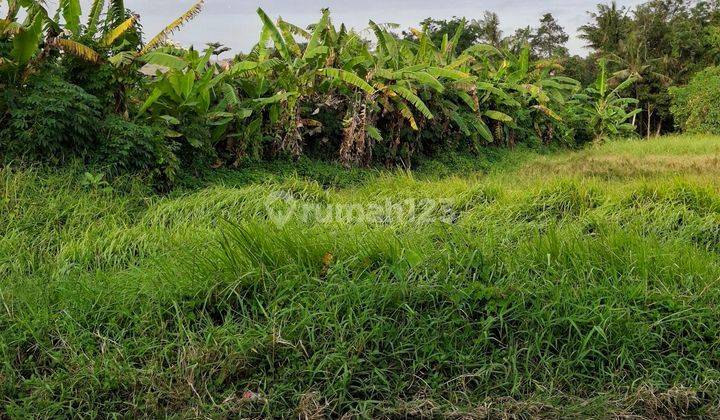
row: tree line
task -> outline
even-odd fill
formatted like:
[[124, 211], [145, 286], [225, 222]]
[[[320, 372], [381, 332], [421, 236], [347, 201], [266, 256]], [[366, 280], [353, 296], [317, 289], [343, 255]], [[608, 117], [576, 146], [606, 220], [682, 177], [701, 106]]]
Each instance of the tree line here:
[[215, 58], [227, 49], [217, 42], [202, 50], [174, 45], [169, 37], [203, 10], [201, 0], [148, 41], [144, 36], [140, 17], [118, 0], [94, 0], [85, 20], [78, 0], [63, 0], [53, 16], [39, 0], [6, 0], [0, 27], [0, 148], [4, 161], [41, 161], [55, 163], [78, 159], [109, 166], [118, 171], [144, 171], [167, 185], [181, 172], [226, 166], [237, 167], [248, 160], [309, 156], [336, 160], [349, 167], [377, 164], [409, 166], [417, 156], [464, 151], [479, 153], [486, 147], [558, 145], [571, 146], [637, 133], [652, 134], [673, 130], [671, 87], [687, 83], [695, 73], [718, 60], [718, 5], [674, 0], [652, 1], [631, 11], [612, 5], [600, 5], [580, 32], [593, 52], [587, 57], [570, 56], [567, 47], [568, 36], [551, 14], [543, 15], [537, 28], [521, 28], [509, 36], [502, 36], [498, 15], [489, 12], [479, 19], [424, 20], [418, 27], [399, 32], [388, 26], [369, 21], [370, 39], [342, 24], [336, 25], [329, 10], [322, 10], [316, 23], [304, 28], [257, 11], [263, 29], [255, 46], [222, 67]]
[[[597, 77], [599, 59], [606, 59], [612, 83], [618, 83], [631, 77], [637, 80], [624, 93], [638, 100], [638, 108], [642, 110], [632, 121], [639, 135], [648, 136], [672, 132], [682, 125], [682, 121], [676, 121], [671, 111], [673, 87], [684, 86], [700, 71], [717, 64], [720, 59], [720, 3], [716, 1], [653, 0], [632, 8], [618, 6], [616, 2], [598, 4], [594, 11], [588, 12], [589, 22], [579, 28], [579, 35], [590, 52], [587, 56], [571, 55], [567, 49], [568, 35], [552, 14], [546, 13], [540, 19], [536, 27], [526, 26], [506, 36], [500, 29], [500, 19], [496, 13], [486, 12], [482, 18], [470, 21], [461, 40], [464, 46], [480, 43], [485, 43], [515, 51], [526, 45], [531, 47], [531, 56], [535, 59], [553, 59], [561, 63], [566, 74], [587, 86]], [[422, 22], [434, 40], [440, 40], [444, 34], [452, 33], [464, 19], [454, 18], [446, 20], [428, 19]]]

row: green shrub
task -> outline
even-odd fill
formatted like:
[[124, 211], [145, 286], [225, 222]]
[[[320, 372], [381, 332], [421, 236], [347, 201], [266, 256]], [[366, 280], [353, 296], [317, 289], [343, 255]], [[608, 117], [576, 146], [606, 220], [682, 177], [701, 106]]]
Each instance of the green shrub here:
[[7, 157], [25, 157], [47, 161], [61, 161], [68, 157], [85, 154], [97, 140], [97, 132], [100, 125], [100, 108], [98, 99], [81, 88], [66, 81], [60, 74], [51, 72], [42, 72], [25, 86], [6, 93], [8, 108], [5, 125], [0, 134], [0, 152]]
[[720, 134], [720, 86], [720, 67], [710, 67], [696, 74], [687, 86], [671, 88], [670, 92], [673, 99], [671, 109], [677, 126], [687, 133], [697, 133]]
[[5, 92], [3, 96], [8, 104], [7, 120], [0, 132], [0, 151], [5, 158], [58, 163], [80, 157], [87, 162], [109, 165], [120, 172], [151, 172], [171, 182], [176, 177], [179, 167], [175, 143], [167, 140], [164, 128], [130, 122], [115, 113], [103, 118], [101, 101], [78, 86], [68, 81], [64, 74], [59, 72], [51, 73], [43, 72], [23, 88]]
[[105, 132], [99, 148], [97, 158], [102, 164], [111, 164], [117, 169], [123, 171], [149, 171], [158, 173], [168, 180], [174, 179], [177, 174], [179, 164], [171, 145], [166, 139], [163, 128], [155, 126], [139, 124], [124, 119], [115, 115], [110, 115], [105, 122]]

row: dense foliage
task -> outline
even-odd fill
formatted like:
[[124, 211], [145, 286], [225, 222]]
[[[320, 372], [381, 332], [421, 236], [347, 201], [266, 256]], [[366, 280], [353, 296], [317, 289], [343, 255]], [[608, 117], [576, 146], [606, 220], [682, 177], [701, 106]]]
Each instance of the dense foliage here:
[[716, 62], [720, 54], [717, 4], [679, 0], [653, 0], [631, 11], [614, 5], [600, 5], [580, 32], [594, 52], [588, 58], [568, 57], [568, 35], [551, 14], [544, 14], [536, 28], [521, 28], [508, 37], [503, 36], [497, 14], [487, 13], [480, 19], [427, 20], [398, 36], [391, 25], [368, 24], [373, 40], [332, 21], [329, 10], [323, 10], [319, 21], [305, 29], [257, 11], [263, 26], [258, 43], [251, 50], [222, 65], [214, 58], [226, 50], [217, 42], [204, 51], [180, 48], [167, 42], [169, 36], [203, 10], [202, 0], [145, 43], [138, 16], [125, 8], [121, 0], [93, 1], [85, 23], [78, 1], [63, 1], [53, 17], [39, 0], [9, 1], [6, 16], [0, 23], [0, 140], [0, 149], [5, 161], [18, 158], [58, 162], [74, 156], [123, 170], [147, 170], [170, 182], [182, 171], [238, 165], [250, 159], [309, 156], [341, 161], [345, 166], [380, 164], [409, 166], [417, 156], [459, 151], [479, 151], [488, 146], [541, 145], [574, 145], [637, 133], [651, 135], [677, 126], [698, 132], [715, 124], [713, 113], [706, 114], [707, 125], [688, 124], [682, 113], [703, 113], [680, 104], [686, 90], [676, 90], [675, 123], [670, 110], [669, 87], [687, 82], [698, 71]]
[[6, 121], [7, 126], [0, 132], [1, 147], [9, 153], [18, 156], [26, 156], [37, 159], [51, 159], [56, 161], [64, 158], [68, 154], [72, 156], [87, 152], [98, 139], [97, 128], [100, 122], [100, 105], [98, 99], [81, 88], [69, 82], [60, 74], [48, 71], [36, 75], [30, 78], [22, 90], [7, 90], [4, 95], [8, 106]]
[[[611, 59], [610, 69], [619, 81], [634, 76], [638, 81], [625, 89], [624, 94], [639, 100], [639, 108], [643, 110], [633, 121], [637, 132], [647, 137], [674, 130], [674, 125], [670, 105], [669, 88], [686, 84], [695, 73], [711, 65], [719, 63], [720, 53], [718, 38], [720, 31], [720, 3], [715, 1], [673, 0], [651, 0], [631, 10], [623, 7], [618, 7], [615, 3], [598, 5], [596, 12], [591, 14], [591, 22], [581, 28], [581, 33], [594, 53], [587, 60], [593, 60], [600, 55]], [[582, 74], [583, 70], [579, 68], [573, 74]]]
[[[564, 66], [566, 75], [575, 78], [584, 85], [592, 84], [599, 72], [598, 59], [606, 58], [611, 84], [618, 85], [629, 77], [634, 77], [637, 82], [626, 87], [620, 94], [636, 99], [642, 112], [631, 120], [637, 133], [646, 137], [673, 131], [675, 126], [670, 108], [671, 100], [669, 93], [670, 88], [688, 83], [695, 73], [711, 65], [719, 65], [720, 55], [720, 3], [713, 0], [651, 0], [634, 7], [619, 7], [616, 3], [600, 4], [589, 15], [590, 21], [580, 28], [580, 35], [591, 52], [587, 57], [571, 56], [566, 48], [567, 34], [551, 14], [544, 15], [535, 27], [523, 27], [506, 36], [502, 33], [498, 16], [490, 12], [480, 19], [474, 19], [469, 22], [469, 36], [461, 39], [467, 43], [487, 43], [514, 51], [525, 45], [530, 45], [532, 58], [553, 58]], [[451, 35], [462, 19], [456, 18], [449, 20], [428, 19], [424, 22], [433, 39], [441, 39], [446, 33]]]
[[[477, 151], [489, 145], [501, 146], [551, 144], [575, 145], [620, 134], [632, 111], [631, 101], [613, 101], [612, 118], [607, 118], [602, 92], [587, 95], [576, 80], [563, 76], [563, 66], [552, 56], [568, 38], [550, 15], [543, 17], [541, 28], [532, 39], [519, 40], [510, 47], [492, 39], [499, 35], [494, 14], [485, 16], [484, 43], [478, 37], [477, 22], [455, 21], [454, 32], [439, 35], [430, 23], [399, 38], [388, 27], [369, 22], [375, 45], [343, 25], [335, 26], [327, 9], [316, 24], [304, 29], [279, 19], [275, 22], [261, 10], [257, 12], [264, 26], [258, 43], [249, 53], [240, 55], [224, 68], [213, 58], [222, 47], [218, 43], [203, 52], [175, 47], [165, 42], [168, 36], [202, 10], [202, 0], [148, 42], [143, 42], [137, 15], [125, 10], [121, 1], [93, 2], [86, 25], [80, 25], [80, 6], [73, 1], [61, 2], [57, 16], [51, 17], [40, 1], [13, 2], [0, 30], [3, 54], [0, 81], [4, 87], [0, 120], [3, 140], [0, 150], [7, 158], [28, 157], [57, 161], [58, 157], [74, 156], [124, 169], [147, 169], [171, 181], [180, 170], [235, 165], [249, 159], [307, 155], [340, 160], [345, 166], [374, 164], [409, 165], [416, 156], [455, 150]], [[50, 94], [45, 102], [37, 93], [43, 89]], [[21, 9], [27, 15], [23, 22], [16, 19]]]
[[672, 89], [670, 92], [673, 98], [671, 110], [679, 127], [684, 131], [692, 133], [707, 133], [720, 134], [720, 67], [710, 67], [696, 74], [687, 86]]

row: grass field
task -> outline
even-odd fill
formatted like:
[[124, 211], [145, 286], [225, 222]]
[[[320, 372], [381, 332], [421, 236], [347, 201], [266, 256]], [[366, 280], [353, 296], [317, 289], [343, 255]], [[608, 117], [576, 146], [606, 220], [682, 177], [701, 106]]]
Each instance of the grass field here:
[[616, 142], [577, 152], [535, 153], [528, 151], [499, 152], [482, 159], [459, 158], [423, 163], [416, 173], [344, 170], [320, 164], [249, 169], [192, 182], [167, 196], [155, 195], [138, 179], [115, 179], [109, 187], [84, 181], [80, 170], [6, 169], [0, 171], [0, 417], [137, 415], [309, 417], [352, 415], [362, 417], [481, 417], [499, 415], [645, 416], [719, 415], [720, 399], [720, 138], [681, 136], [645, 141]]

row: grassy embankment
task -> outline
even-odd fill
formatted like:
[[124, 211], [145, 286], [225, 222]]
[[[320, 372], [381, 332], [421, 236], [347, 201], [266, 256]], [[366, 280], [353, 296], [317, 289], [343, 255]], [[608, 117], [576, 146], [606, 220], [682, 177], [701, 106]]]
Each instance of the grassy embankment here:
[[[154, 195], [137, 179], [114, 180], [111, 191], [84, 185], [77, 171], [5, 170], [0, 171], [0, 416], [79, 414], [296, 416], [485, 415], [489, 414], [582, 415], [634, 414], [645, 416], [719, 413], [720, 396], [720, 138], [684, 137], [614, 143], [583, 151], [540, 155], [520, 151], [496, 154], [495, 162], [456, 160], [450, 166], [429, 162], [415, 174], [352, 171], [319, 164], [299, 169], [319, 182], [300, 176], [278, 176], [261, 183], [268, 169], [225, 175], [165, 197]], [[266, 216], [301, 203], [314, 203], [309, 213], [278, 228]], [[326, 210], [373, 210], [373, 220], [327, 217]], [[276, 193], [282, 191], [300, 201], [282, 201]], [[402, 207], [386, 209], [387, 200]]]

